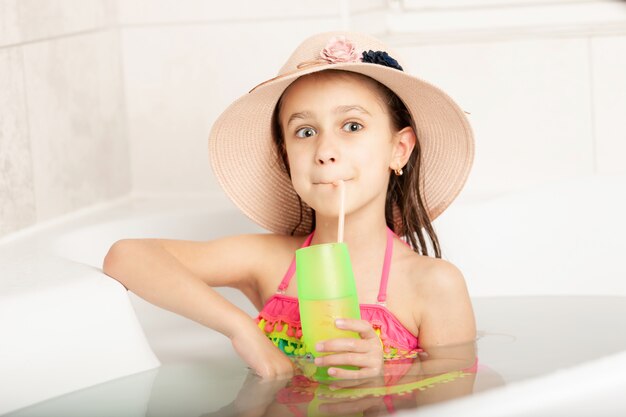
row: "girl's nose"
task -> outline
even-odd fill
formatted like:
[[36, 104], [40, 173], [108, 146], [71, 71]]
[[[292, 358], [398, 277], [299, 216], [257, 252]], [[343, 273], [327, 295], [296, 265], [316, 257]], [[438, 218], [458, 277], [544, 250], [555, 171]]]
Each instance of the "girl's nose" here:
[[316, 159], [317, 163], [323, 165], [337, 162], [338, 152], [335, 141], [328, 135], [318, 135], [318, 146], [316, 152]]
[[319, 162], [322, 166], [323, 165], [336, 162], [336, 158], [331, 156], [330, 156], [328, 157], [318, 157], [318, 164]]

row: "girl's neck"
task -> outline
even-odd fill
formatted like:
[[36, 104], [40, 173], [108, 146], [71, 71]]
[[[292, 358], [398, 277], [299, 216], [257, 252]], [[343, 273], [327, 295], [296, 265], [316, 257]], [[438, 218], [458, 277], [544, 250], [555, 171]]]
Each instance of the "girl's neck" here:
[[[387, 226], [385, 220], [384, 215], [376, 216], [376, 219], [368, 218], [361, 218], [356, 212], [345, 218], [343, 241], [348, 247], [353, 263], [358, 263], [373, 257], [377, 259], [380, 252], [385, 250], [387, 238]], [[337, 242], [338, 228], [338, 217], [329, 217], [317, 216], [316, 221], [316, 229], [311, 244], [312, 245]]]

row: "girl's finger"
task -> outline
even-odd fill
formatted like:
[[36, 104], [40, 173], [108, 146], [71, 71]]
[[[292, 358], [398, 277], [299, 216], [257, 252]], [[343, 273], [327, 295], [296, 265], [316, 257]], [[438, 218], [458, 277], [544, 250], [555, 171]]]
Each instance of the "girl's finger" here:
[[373, 378], [366, 379], [357, 380], [341, 379], [333, 382], [329, 385], [329, 389], [331, 392], [333, 391], [349, 389], [351, 388], [365, 386], [371, 382], [368, 382], [375, 379]]
[[362, 339], [348, 338], [335, 338], [337, 339], [332, 339], [321, 342], [316, 345], [316, 350], [319, 352], [348, 352], [367, 353], [377, 348], [370, 342]]
[[347, 318], [336, 319], [335, 323], [336, 327], [343, 330], [349, 330], [353, 331], [358, 332], [362, 339], [369, 339], [377, 337], [377, 335], [372, 326], [368, 321], [362, 320]]
[[339, 390], [344, 390], [354, 388], [356, 387], [361, 388], [365, 388], [380, 387], [385, 385], [384, 372], [379, 375], [374, 377], [359, 379], [338, 379], [334, 381], [329, 385], [329, 389], [331, 392]]
[[347, 353], [340, 353], [319, 357], [315, 359], [315, 366], [349, 365], [361, 367], [378, 367], [380, 364], [380, 360], [369, 355], [360, 354], [358, 353], [349, 352]]
[[335, 378], [342, 379], [359, 379], [370, 378], [380, 376], [381, 370], [376, 368], [372, 368], [366, 367], [356, 370], [351, 370], [340, 368], [332, 367], [328, 369], [329, 375]]

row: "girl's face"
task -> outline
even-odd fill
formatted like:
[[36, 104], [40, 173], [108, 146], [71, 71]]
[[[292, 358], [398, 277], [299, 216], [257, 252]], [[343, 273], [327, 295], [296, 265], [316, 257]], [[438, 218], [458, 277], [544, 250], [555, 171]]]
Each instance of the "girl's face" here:
[[282, 127], [293, 186], [302, 199], [320, 215], [337, 216], [339, 209], [339, 191], [331, 182], [341, 179], [345, 181], [346, 191], [346, 214], [375, 200], [382, 200], [383, 211], [391, 165], [395, 164], [395, 137], [398, 133], [394, 132], [387, 109], [381, 99], [374, 83], [350, 74], [329, 74], [319, 73], [300, 78], [291, 85], [283, 97], [279, 118]]

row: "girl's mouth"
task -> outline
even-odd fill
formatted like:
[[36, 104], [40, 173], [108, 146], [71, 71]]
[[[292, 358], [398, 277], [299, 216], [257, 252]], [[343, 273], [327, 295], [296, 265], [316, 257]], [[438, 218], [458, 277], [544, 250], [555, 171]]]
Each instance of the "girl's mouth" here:
[[[317, 185], [337, 185], [337, 181], [340, 181], [338, 180], [334, 180], [332, 181], [325, 181], [315, 182], [312, 184]], [[351, 181], [351, 179], [350, 179], [343, 180], [344, 183], [350, 181]]]

